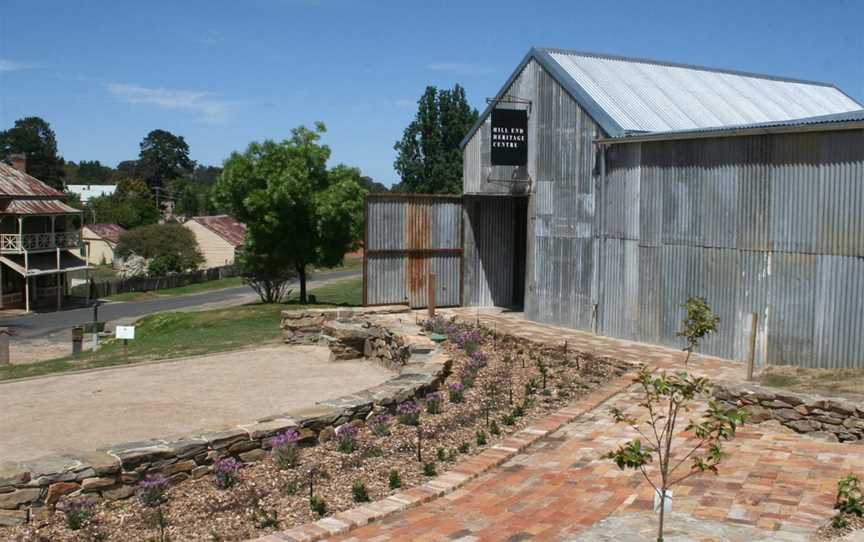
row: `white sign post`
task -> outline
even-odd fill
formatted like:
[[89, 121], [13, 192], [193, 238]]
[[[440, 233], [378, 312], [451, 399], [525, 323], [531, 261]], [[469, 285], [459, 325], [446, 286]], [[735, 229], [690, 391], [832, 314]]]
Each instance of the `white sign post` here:
[[117, 325], [115, 331], [115, 337], [119, 339], [123, 339], [124, 343], [124, 358], [128, 359], [128, 340], [135, 338], [135, 326], [125, 326]]

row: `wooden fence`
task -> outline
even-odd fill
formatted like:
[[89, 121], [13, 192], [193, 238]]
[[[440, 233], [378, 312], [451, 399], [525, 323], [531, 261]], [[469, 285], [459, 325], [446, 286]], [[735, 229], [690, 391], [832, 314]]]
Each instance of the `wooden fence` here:
[[72, 288], [71, 295], [77, 297], [87, 297], [87, 287], [93, 286], [90, 292], [91, 298], [101, 298], [123, 293], [153, 291], [180, 287], [237, 276], [240, 274], [239, 266], [228, 265], [185, 273], [179, 273], [158, 277], [141, 277], [95, 281], [89, 284], [81, 284]]

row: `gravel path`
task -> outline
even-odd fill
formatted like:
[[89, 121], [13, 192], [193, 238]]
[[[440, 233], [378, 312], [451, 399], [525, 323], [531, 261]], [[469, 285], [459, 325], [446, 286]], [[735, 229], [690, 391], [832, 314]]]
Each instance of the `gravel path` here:
[[0, 384], [0, 459], [7, 460], [30, 459], [47, 454], [75, 450], [91, 450], [113, 444], [251, 422], [258, 418], [313, 404], [319, 401], [344, 395], [376, 385], [393, 375], [379, 365], [362, 361], [328, 362], [329, 352], [325, 347], [278, 345], [259, 349], [210, 355], [182, 360], [44, 377]]

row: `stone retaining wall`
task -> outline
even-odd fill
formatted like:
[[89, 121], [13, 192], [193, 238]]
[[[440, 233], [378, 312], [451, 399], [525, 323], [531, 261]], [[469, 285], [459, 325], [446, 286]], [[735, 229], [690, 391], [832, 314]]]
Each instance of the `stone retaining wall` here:
[[[132, 497], [139, 481], [148, 474], [160, 473], [176, 483], [208, 474], [214, 462], [224, 457], [233, 456], [245, 462], [257, 461], [266, 457], [273, 436], [292, 428], [300, 432], [301, 440], [312, 444], [340, 425], [368, 418], [375, 410], [395, 408], [397, 404], [437, 388], [450, 371], [450, 359], [436, 349], [433, 343], [423, 336], [407, 334], [396, 335], [382, 326], [366, 321], [364, 347], [370, 339], [375, 357], [384, 351], [399, 357], [400, 374], [383, 383], [357, 393], [322, 402], [314, 406], [269, 416], [248, 424], [215, 430], [194, 432], [179, 438], [149, 440], [117, 445], [106, 450], [79, 454], [50, 455], [30, 461], [0, 463], [0, 525], [16, 525], [45, 514], [71, 497], [116, 500]], [[347, 321], [363, 327], [361, 315], [370, 316], [367, 310], [345, 315], [345, 309], [339, 309]], [[331, 322], [329, 315], [322, 321]]]
[[749, 422], [758, 423], [772, 419], [800, 433], [808, 433], [835, 441], [846, 442], [864, 440], [864, 410], [851, 402], [801, 394], [767, 388], [753, 384], [739, 384], [728, 386], [718, 386], [715, 390], [715, 397], [726, 406], [744, 406], [750, 413]]
[[320, 309], [296, 311], [283, 311], [281, 325], [285, 342], [289, 344], [316, 344], [326, 346], [331, 350], [331, 361], [365, 358], [377, 361], [391, 368], [398, 368], [405, 364], [410, 356], [410, 351], [401, 337], [383, 326], [374, 324], [368, 317], [376, 315], [410, 313], [410, 309], [404, 305], [355, 309]]

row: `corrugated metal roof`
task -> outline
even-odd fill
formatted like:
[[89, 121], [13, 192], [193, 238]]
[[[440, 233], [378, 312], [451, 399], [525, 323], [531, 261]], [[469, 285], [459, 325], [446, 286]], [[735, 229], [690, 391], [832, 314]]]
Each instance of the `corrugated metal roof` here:
[[119, 225], [103, 223], [104, 224], [89, 224], [84, 226], [84, 228], [90, 231], [96, 236], [113, 243], [119, 242], [120, 236], [128, 230]]
[[31, 196], [64, 197], [63, 193], [49, 186], [43, 182], [0, 161], [0, 197]]
[[[620, 137], [634, 133], [655, 133], [704, 129], [787, 121], [809, 117], [837, 114], [860, 110], [863, 106], [831, 84], [636, 58], [554, 49], [532, 48], [496, 96], [502, 98], [524, 67], [533, 59], [555, 78], [558, 82], [603, 129], [611, 137]], [[495, 105], [493, 100], [460, 144], [464, 146], [482, 124]]]
[[704, 137], [708, 136], [747, 135], [783, 131], [787, 128], [801, 128], [843, 124], [846, 129], [864, 129], [864, 108], [856, 111], [781, 121], [774, 121], [762, 123], [746, 124], [673, 131], [630, 134], [615, 138], [601, 139], [599, 141], [615, 143], [620, 142], [624, 143], [634, 141], [680, 139], [700, 136]]
[[49, 199], [14, 199], [0, 203], [0, 213], [16, 215], [74, 214], [82, 213], [82, 211], [66, 204], [59, 200]]
[[656, 132], [782, 121], [799, 118], [840, 113], [861, 109], [861, 105], [832, 85], [821, 83], [687, 65], [561, 50], [540, 50], [560, 66], [575, 84], [579, 86], [625, 131]]
[[199, 216], [191, 218], [212, 231], [234, 247], [244, 246], [246, 226], [228, 215], [214, 215], [212, 216]]

